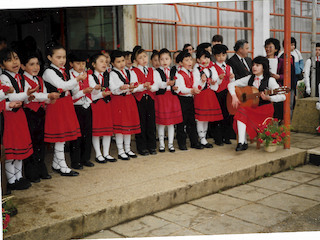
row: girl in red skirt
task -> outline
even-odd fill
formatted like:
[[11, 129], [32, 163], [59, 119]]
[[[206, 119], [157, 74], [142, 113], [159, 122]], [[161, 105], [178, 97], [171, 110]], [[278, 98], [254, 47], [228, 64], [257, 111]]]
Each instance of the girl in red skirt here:
[[[33, 151], [31, 139], [25, 114], [22, 108], [22, 101], [28, 100], [32, 100], [33, 96], [32, 93], [38, 89], [31, 90], [29, 88], [27, 92], [24, 92], [25, 81], [19, 72], [21, 64], [17, 53], [11, 49], [5, 48], [0, 51], [0, 65], [4, 70], [0, 78], [1, 83], [9, 88], [2, 87], [4, 91], [8, 93], [6, 96], [7, 100], [12, 101], [20, 101], [17, 103], [9, 103], [1, 108], [5, 108], [4, 114], [4, 122], [3, 145], [4, 145], [6, 158], [5, 163], [5, 167], [9, 190], [20, 190], [29, 188], [31, 185], [30, 181], [22, 177], [22, 161], [32, 155]], [[10, 107], [18, 107], [12, 110]], [[12, 91], [11, 86], [14, 90]]]
[[[268, 58], [259, 56], [253, 59], [253, 64], [252, 69], [253, 75], [247, 76], [229, 84], [228, 89], [232, 97], [232, 103], [233, 107], [238, 108], [237, 112], [234, 116], [234, 122], [233, 126], [235, 131], [238, 132], [238, 144], [235, 151], [247, 150], [248, 146], [246, 139], [246, 132], [247, 132], [251, 140], [257, 135], [257, 131], [259, 124], [262, 124], [265, 119], [273, 116], [274, 109], [272, 102], [279, 102], [283, 101], [287, 98], [284, 94], [274, 95], [273, 96], [265, 95], [263, 91], [266, 89], [274, 89], [279, 88], [279, 86], [275, 79], [271, 77]], [[261, 92], [259, 106], [255, 108], [249, 107], [239, 107], [240, 102], [235, 92], [235, 86], [242, 87], [249, 86], [253, 86], [259, 89], [259, 92]]]
[[[104, 73], [107, 71], [107, 60], [106, 56], [100, 53], [101, 54], [96, 54], [90, 57], [90, 68], [94, 70], [93, 74], [89, 76], [89, 86], [93, 88], [93, 90], [91, 94], [92, 98], [92, 105], [91, 103], [92, 111], [92, 139], [93, 147], [95, 151], [96, 155], [95, 161], [99, 163], [107, 163], [107, 161], [114, 162], [117, 160], [109, 155], [110, 145], [111, 141], [111, 137], [113, 133], [113, 126], [111, 98], [110, 96], [111, 92], [109, 90], [109, 83], [108, 79]], [[102, 137], [103, 154], [101, 153], [100, 142], [100, 137]]]
[[206, 141], [206, 138], [208, 127], [208, 122], [214, 122], [222, 120], [223, 118], [222, 112], [218, 100], [214, 91], [218, 89], [217, 81], [218, 77], [216, 71], [210, 67], [210, 52], [201, 49], [197, 52], [196, 57], [197, 63], [194, 67], [194, 76], [196, 83], [195, 83], [201, 91], [200, 94], [194, 96], [195, 113], [195, 117], [197, 120], [197, 130], [200, 140], [201, 144], [206, 148], [211, 148], [214, 146]]
[[112, 110], [114, 125], [114, 130], [118, 152], [118, 158], [122, 160], [128, 160], [131, 158], [136, 158], [137, 156], [131, 149], [130, 145], [131, 143], [131, 135], [140, 133], [140, 123], [138, 111], [136, 102], [132, 94], [135, 90], [138, 85], [137, 77], [135, 73], [125, 68], [126, 63], [125, 62], [124, 53], [120, 51], [116, 50], [111, 54], [111, 61], [114, 67], [110, 74], [110, 89], [112, 93]]
[[55, 92], [60, 92], [60, 98], [53, 104], [48, 104], [46, 109], [44, 141], [46, 142], [55, 143], [52, 167], [53, 170], [59, 173], [63, 176], [78, 176], [79, 173], [71, 170], [66, 164], [64, 150], [65, 142], [68, 141], [74, 140], [81, 136], [80, 128], [73, 104], [73, 103], [70, 91], [77, 86], [79, 81], [86, 79], [86, 74], [80, 75], [73, 79], [69, 80], [64, 67], [66, 63], [66, 51], [62, 46], [54, 42], [50, 42], [46, 44], [46, 54], [48, 59], [51, 63], [47, 69], [43, 72], [43, 77], [48, 93]]
[[165, 126], [167, 126], [168, 130], [168, 147], [170, 152], [176, 152], [173, 145], [174, 135], [174, 125], [182, 122], [183, 120], [180, 102], [177, 96], [173, 91], [178, 90], [178, 86], [174, 86], [175, 82], [174, 76], [171, 74], [170, 65], [172, 61], [169, 50], [165, 48], [160, 50], [159, 54], [160, 58], [160, 63], [161, 67], [156, 69], [154, 73], [154, 83], [152, 86], [152, 91], [156, 91], [155, 106], [156, 124], [158, 124], [159, 148], [159, 152], [165, 152], [164, 134]]

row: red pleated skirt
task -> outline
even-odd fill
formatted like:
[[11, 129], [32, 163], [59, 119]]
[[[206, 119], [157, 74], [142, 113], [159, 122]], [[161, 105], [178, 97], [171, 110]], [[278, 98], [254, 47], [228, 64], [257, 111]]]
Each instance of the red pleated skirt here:
[[45, 120], [45, 128], [44, 141], [53, 143], [58, 142], [62, 142], [74, 140], [81, 136], [80, 126], [76, 115], [71, 96], [67, 96], [60, 98], [53, 104], [48, 104], [47, 106]]
[[198, 94], [194, 96], [195, 114], [195, 118], [200, 121], [206, 121], [211, 122], [223, 120], [223, 117], [219, 102], [214, 91], [210, 89], [205, 89]]
[[266, 118], [274, 116], [273, 115], [274, 111], [273, 104], [264, 104], [266, 105], [259, 106], [255, 108], [249, 107], [239, 107], [234, 117], [233, 127], [236, 133], [238, 132], [237, 127], [237, 120], [241, 121], [242, 122], [246, 125], [246, 131], [251, 139], [253, 139], [256, 135], [257, 137], [257, 130], [260, 124], [262, 124]]
[[99, 99], [96, 103], [92, 103], [91, 105], [92, 109], [92, 135], [95, 136], [112, 136], [114, 131], [113, 130], [113, 122], [112, 109], [112, 105], [111, 101], [107, 103], [102, 99]]
[[27, 121], [25, 114], [21, 107], [17, 112], [8, 111], [4, 111], [4, 124], [3, 143], [5, 150], [6, 159], [8, 160], [12, 159], [17, 160], [21, 160], [25, 159], [33, 154], [33, 148]]
[[169, 125], [181, 123], [183, 120], [182, 112], [180, 102], [177, 96], [178, 95], [173, 95], [171, 91], [166, 91], [165, 94], [157, 95], [156, 94], [155, 101], [155, 110], [156, 124], [163, 125]]
[[133, 134], [137, 134], [141, 132], [140, 125], [139, 113], [138, 112], [136, 101], [132, 94], [128, 95], [124, 95], [126, 96], [118, 95], [112, 95], [112, 109], [114, 125], [114, 133], [117, 134], [117, 133], [129, 135]]

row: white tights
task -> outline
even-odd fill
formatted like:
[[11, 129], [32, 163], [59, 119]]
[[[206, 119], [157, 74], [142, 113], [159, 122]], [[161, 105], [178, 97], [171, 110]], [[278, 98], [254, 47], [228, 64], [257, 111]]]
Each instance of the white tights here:
[[127, 153], [131, 151], [131, 146], [130, 148], [131, 140], [131, 135], [117, 134], [115, 134], [116, 139], [116, 143], [118, 150], [118, 155], [120, 155], [126, 152]]
[[246, 143], [247, 143], [246, 136], [246, 126], [243, 122], [239, 121], [237, 121], [238, 135], [238, 142], [243, 144]]
[[208, 122], [206, 121], [197, 121], [197, 130], [200, 140], [201, 144], [206, 145], [208, 143], [206, 139], [206, 137], [208, 126]]
[[[165, 129], [165, 125], [158, 125], [158, 132], [160, 148], [165, 148], [165, 144], [164, 139], [165, 135], [164, 133]], [[168, 144], [169, 148], [173, 146], [174, 134], [174, 125], [172, 124], [167, 126], [168, 130]]]
[[11, 184], [13, 184], [16, 180], [20, 180], [22, 177], [22, 160], [5, 160], [5, 169], [8, 183]]
[[109, 153], [111, 140], [111, 136], [103, 136], [102, 139], [103, 154], [102, 156], [100, 145], [100, 137], [98, 136], [93, 136], [92, 139], [93, 147], [95, 151], [96, 154], [96, 158], [101, 161], [105, 159], [103, 158], [109, 155]]
[[59, 170], [63, 173], [67, 173], [71, 172], [71, 170], [67, 165], [65, 159], [65, 155], [64, 150], [65, 142], [56, 142], [54, 148], [54, 154], [53, 158], [52, 167], [55, 169], [61, 169]]

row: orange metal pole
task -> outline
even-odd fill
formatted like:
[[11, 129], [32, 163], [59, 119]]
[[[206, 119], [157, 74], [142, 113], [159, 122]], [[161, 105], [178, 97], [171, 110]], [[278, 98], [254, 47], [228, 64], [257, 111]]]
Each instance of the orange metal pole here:
[[[284, 10], [285, 8], [284, 25], [284, 86], [291, 87], [291, 55], [290, 51], [291, 41], [291, 4], [290, 0], [285, 0], [285, 5]], [[289, 128], [290, 124], [290, 103], [291, 93], [290, 93], [286, 96], [286, 100], [284, 103], [284, 121], [285, 125]], [[284, 148], [289, 149], [290, 147], [290, 130], [289, 132], [288, 140], [287, 140], [284, 146]]]
[[[252, 50], [253, 52], [251, 57], [252, 57], [253, 60], [254, 56], [254, 28], [252, 28], [251, 37]], [[252, 0], [251, 7], [252, 11], [251, 16], [251, 23], [253, 27], [254, 25], [254, 4]]]
[[220, 34], [220, 15], [219, 6], [219, 2], [217, 2], [217, 34]]
[[138, 45], [138, 38], [139, 40], [138, 35], [138, 26], [137, 11], [137, 7], [135, 4], [134, 8], [135, 6], [135, 20], [136, 34], [136, 45]]

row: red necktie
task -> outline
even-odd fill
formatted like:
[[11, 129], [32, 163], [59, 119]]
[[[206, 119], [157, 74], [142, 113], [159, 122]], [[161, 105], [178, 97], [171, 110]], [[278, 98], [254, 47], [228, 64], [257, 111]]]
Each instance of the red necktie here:
[[17, 81], [20, 93], [21, 92], [23, 92], [23, 90], [21, 82], [21, 78], [20, 74], [16, 74], [15, 76], [15, 80]]
[[126, 80], [126, 84], [129, 84], [129, 80], [127, 76], [123, 70], [121, 70], [122, 74], [124, 75]]
[[317, 62], [319, 62], [319, 56], [317, 56]]
[[67, 75], [65, 71], [65, 68], [59, 68], [59, 69], [62, 73], [65, 81], [66, 79], [67, 81]]
[[259, 77], [255, 77], [254, 80], [254, 81], [253, 85], [257, 88], [259, 88], [260, 84], [259, 85], [260, 78]]

